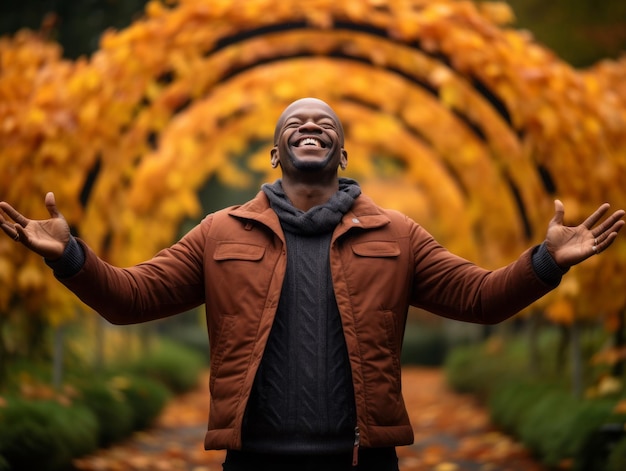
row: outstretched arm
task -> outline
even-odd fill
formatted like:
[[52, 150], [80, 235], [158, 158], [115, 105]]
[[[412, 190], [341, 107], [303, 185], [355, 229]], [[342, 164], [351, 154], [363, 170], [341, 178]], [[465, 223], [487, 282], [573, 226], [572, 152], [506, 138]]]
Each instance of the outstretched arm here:
[[71, 237], [69, 225], [58, 211], [53, 193], [47, 193], [45, 203], [51, 218], [42, 220], [32, 220], [27, 218], [6, 202], [0, 202], [0, 228], [7, 236], [45, 258], [57, 278], [83, 301], [112, 323], [121, 324], [139, 323], [164, 317], [188, 310], [204, 302], [202, 259], [204, 229], [200, 224], [193, 229], [181, 241], [155, 255], [151, 260], [128, 268], [117, 268], [102, 260], [83, 242]]
[[34, 252], [49, 260], [55, 260], [62, 256], [65, 248], [71, 237], [69, 225], [57, 209], [53, 192], [48, 192], [45, 198], [45, 204], [50, 215], [50, 219], [40, 220], [32, 220], [27, 218], [6, 202], [0, 202], [0, 227], [5, 234], [17, 242], [21, 243]]
[[563, 226], [564, 212], [563, 205], [558, 199], [555, 203], [555, 214], [550, 222], [544, 243], [527, 250], [515, 261], [497, 270], [486, 270], [469, 261], [450, 253], [419, 225], [415, 224], [411, 239], [416, 243], [414, 250], [416, 262], [412, 304], [437, 314], [462, 321], [485, 324], [498, 323], [517, 313], [558, 286], [563, 274], [572, 266], [608, 248], [613, 242], [625, 223], [622, 219], [626, 212], [619, 210], [602, 220], [609, 208], [609, 204], [603, 204], [579, 226]]
[[598, 223], [608, 210], [610, 205], [606, 202], [602, 205], [581, 224], [577, 226], [563, 226], [564, 212], [564, 207], [561, 201], [555, 199], [555, 214], [549, 224], [545, 241], [547, 249], [557, 263], [561, 268], [566, 269], [581, 262], [594, 255], [598, 254], [610, 246], [625, 223], [623, 219], [625, 213], [622, 209], [616, 211], [599, 224]]

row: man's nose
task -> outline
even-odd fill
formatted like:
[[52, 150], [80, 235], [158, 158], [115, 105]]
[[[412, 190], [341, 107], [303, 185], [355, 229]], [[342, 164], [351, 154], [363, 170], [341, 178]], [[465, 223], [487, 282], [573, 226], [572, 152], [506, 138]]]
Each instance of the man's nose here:
[[309, 132], [321, 133], [323, 129], [319, 125], [312, 121], [307, 121], [300, 125], [299, 130], [301, 132]]

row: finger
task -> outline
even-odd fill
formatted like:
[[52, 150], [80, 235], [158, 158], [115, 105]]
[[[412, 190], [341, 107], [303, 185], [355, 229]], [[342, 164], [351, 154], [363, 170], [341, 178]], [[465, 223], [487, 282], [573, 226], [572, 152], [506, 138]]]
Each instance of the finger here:
[[582, 223], [587, 229], [590, 229], [599, 221], [609, 208], [611, 206], [607, 203], [604, 203]]
[[45, 197], [45, 204], [47, 209], [49, 213], [52, 218], [57, 218], [61, 217], [61, 215], [57, 208], [55, 200], [54, 193], [52, 192], [48, 192]]
[[608, 230], [612, 230], [614, 226], [620, 222], [625, 214], [623, 210], [616, 211], [604, 221], [599, 225], [592, 230], [592, 234], [596, 237], [601, 237], [602, 234]]
[[555, 212], [551, 222], [552, 223], [560, 225], [564, 224], [563, 223], [564, 217], [564, 207], [563, 203], [559, 200], [558, 199], [554, 201]]
[[8, 236], [15, 240], [19, 240], [19, 234], [17, 233], [17, 229], [18, 225], [8, 222], [0, 213], [0, 229]]
[[0, 207], [13, 221], [21, 226], [25, 226], [28, 224], [29, 220], [21, 214], [9, 204], [5, 202], [0, 202]]
[[9, 223], [0, 215], [0, 229], [8, 236], [14, 239], [15, 239], [15, 236], [16, 232], [13, 224]]
[[22, 226], [18, 224], [17, 223], [14, 227], [15, 236], [14, 234], [13, 239], [17, 242], [23, 242], [27, 240], [27, 237]]
[[612, 232], [601, 242], [597, 243], [599, 244], [593, 246], [595, 254], [598, 254], [606, 249], [613, 243], [617, 236], [617, 232]]
[[624, 226], [626, 222], [622, 220], [618, 220], [620, 221], [615, 222], [611, 228], [598, 236], [594, 240], [593, 250], [597, 254], [609, 247], [615, 240], [619, 232]]
[[603, 233], [595, 239], [596, 243], [599, 247], [604, 248], [608, 247], [613, 241], [617, 236], [618, 232], [624, 227], [625, 223], [622, 219], [613, 224], [611, 228]]

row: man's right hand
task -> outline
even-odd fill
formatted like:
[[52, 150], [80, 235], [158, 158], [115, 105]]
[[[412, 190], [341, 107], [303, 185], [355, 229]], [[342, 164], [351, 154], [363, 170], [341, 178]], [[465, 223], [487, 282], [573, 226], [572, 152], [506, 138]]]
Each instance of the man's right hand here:
[[59, 212], [56, 206], [54, 194], [50, 191], [45, 198], [45, 204], [51, 217], [45, 220], [29, 220], [6, 202], [0, 202], [0, 227], [6, 235], [17, 242], [21, 243], [34, 252], [49, 260], [54, 260], [61, 257], [71, 236], [69, 225]]

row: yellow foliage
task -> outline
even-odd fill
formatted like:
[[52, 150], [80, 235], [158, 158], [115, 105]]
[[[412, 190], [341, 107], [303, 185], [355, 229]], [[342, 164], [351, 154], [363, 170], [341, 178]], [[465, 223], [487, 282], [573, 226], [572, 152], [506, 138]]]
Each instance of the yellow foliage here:
[[29, 263], [19, 269], [17, 277], [17, 288], [25, 294], [31, 293], [43, 288], [43, 278], [42, 271], [40, 266]]
[[623, 383], [619, 378], [608, 375], [603, 375], [597, 382], [597, 384], [592, 387], [587, 389], [585, 393], [585, 396], [590, 399], [595, 398], [601, 398], [606, 396], [615, 395], [623, 391]]
[[575, 311], [571, 301], [564, 298], [562, 298], [555, 301], [546, 308], [546, 314], [549, 319], [553, 322], [560, 324], [570, 324], [575, 318]]
[[618, 414], [626, 414], [626, 399], [622, 399], [618, 401], [613, 410], [613, 413]]
[[515, 15], [509, 4], [498, 2], [480, 2], [478, 6], [481, 12], [497, 25], [505, 25], [514, 23], [515, 19]]
[[[146, 5], [145, 15], [123, 30], [104, 33], [99, 50], [89, 59], [62, 61], [59, 47], [27, 31], [0, 41], [0, 198], [13, 202], [26, 214], [36, 214], [46, 191], [53, 190], [67, 219], [99, 254], [115, 263], [134, 264], [172, 242], [184, 217], [201, 217], [197, 193], [212, 176], [233, 187], [248, 187], [260, 174], [270, 181], [279, 176], [268, 164], [275, 119], [290, 101], [303, 96], [318, 96], [332, 104], [344, 121], [349, 162], [347, 175], [357, 177], [376, 198], [410, 214], [454, 250], [485, 265], [499, 266], [544, 237], [554, 195], [565, 201], [567, 220], [576, 223], [604, 200], [626, 207], [622, 185], [626, 171], [626, 61], [605, 61], [586, 71], [576, 71], [522, 32], [500, 26], [511, 24], [515, 15], [505, 3], [440, 0], [313, 0], [304, 4], [294, 1], [181, 0], [167, 5], [155, 0]], [[558, 321], [613, 312], [626, 304], [626, 295], [605, 295], [619, 289], [626, 262], [626, 249], [616, 244], [613, 258], [603, 257], [602, 267], [589, 263], [584, 270], [573, 270], [552, 300], [551, 315]], [[19, 251], [5, 253], [0, 246], [0, 278], [7, 263], [15, 269], [19, 283], [0, 285], [0, 311], [5, 313], [12, 294], [34, 289], [55, 306], [54, 323], [73, 314], [71, 299], [56, 295], [54, 281], [36, 274]], [[87, 176], [97, 165], [99, 169], [84, 209], [81, 201]], [[558, 194], [548, 194], [541, 173], [549, 174]], [[262, 26], [278, 26], [273, 33], [236, 35], [256, 31]], [[355, 28], [334, 28], [340, 21]], [[369, 26], [383, 34], [370, 34]]]

